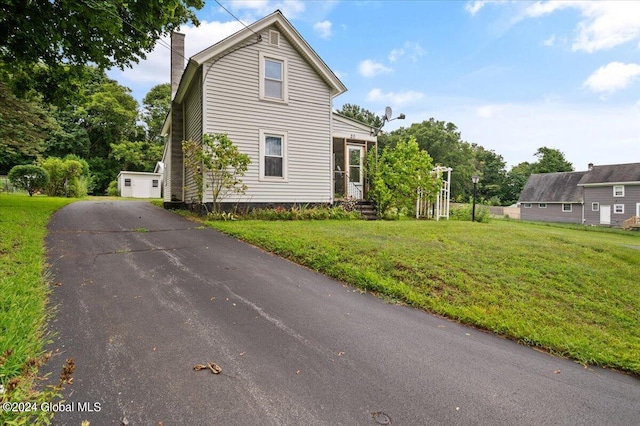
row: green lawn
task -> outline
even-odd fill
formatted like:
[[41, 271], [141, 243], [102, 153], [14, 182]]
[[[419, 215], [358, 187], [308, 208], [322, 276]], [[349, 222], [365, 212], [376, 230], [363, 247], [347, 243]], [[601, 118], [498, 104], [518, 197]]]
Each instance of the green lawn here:
[[41, 361], [45, 340], [44, 332], [45, 322], [48, 314], [47, 299], [49, 291], [44, 275], [45, 261], [44, 238], [46, 234], [46, 226], [52, 214], [61, 207], [76, 200], [69, 199], [35, 196], [0, 194], [0, 384], [7, 390], [17, 386], [13, 396], [24, 402], [31, 390], [31, 381]]
[[451, 221], [336, 221], [275, 221], [207, 222], [213, 227], [356, 286], [508, 337], [585, 363], [616, 368], [640, 375], [640, 234], [612, 232], [590, 232], [588, 228], [573, 229], [512, 221], [494, 221], [488, 224]]

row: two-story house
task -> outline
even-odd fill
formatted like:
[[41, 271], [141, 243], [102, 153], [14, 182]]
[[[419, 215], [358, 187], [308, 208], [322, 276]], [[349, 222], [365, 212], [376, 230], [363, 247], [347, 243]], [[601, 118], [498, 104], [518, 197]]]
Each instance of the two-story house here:
[[597, 165], [589, 164], [588, 171], [539, 174], [531, 174], [521, 193], [519, 200], [521, 219], [525, 220], [575, 223], [589, 225], [600, 225], [621, 227], [626, 219], [640, 216], [640, 163], [612, 165]]
[[[185, 170], [181, 145], [182, 140], [201, 141], [203, 133], [226, 133], [240, 151], [249, 155], [251, 163], [243, 181], [248, 187], [246, 193], [224, 201], [229, 205], [262, 206], [329, 203], [349, 195], [361, 199], [366, 196], [364, 166], [367, 150], [375, 148], [377, 141], [370, 126], [333, 113], [333, 99], [347, 90], [345, 86], [281, 13], [277, 11], [191, 57], [184, 68], [184, 35], [175, 32], [172, 37], [171, 81], [172, 87], [171, 109], [163, 129], [166, 139], [164, 155], [164, 199], [167, 204], [197, 203], [197, 191], [191, 170]], [[212, 203], [212, 195], [205, 191], [203, 202]]]

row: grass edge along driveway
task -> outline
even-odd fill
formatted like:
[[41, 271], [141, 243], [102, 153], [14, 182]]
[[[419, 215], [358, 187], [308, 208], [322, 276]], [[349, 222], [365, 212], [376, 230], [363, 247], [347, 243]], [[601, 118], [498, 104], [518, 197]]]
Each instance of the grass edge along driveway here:
[[488, 224], [450, 221], [406, 221], [393, 222], [337, 221], [267, 221], [206, 222], [209, 226], [365, 290], [469, 324], [586, 364], [618, 369], [640, 375], [640, 281], [637, 274], [640, 261], [640, 235], [574, 229], [511, 221], [494, 221]]
[[[0, 401], [27, 402], [50, 402], [53, 390], [49, 388], [48, 393], [36, 393], [33, 388], [39, 366], [47, 359], [44, 355], [44, 346], [48, 337], [45, 332], [46, 322], [51, 313], [48, 304], [49, 289], [45, 271], [46, 265], [44, 240], [51, 215], [60, 208], [75, 201], [74, 199], [5, 194], [0, 194], [0, 384], [4, 391], [0, 395]], [[0, 412], [0, 423], [15, 421], [19, 424], [32, 423], [46, 423], [48, 414], [39, 410], [32, 413], [25, 412], [19, 413]]]

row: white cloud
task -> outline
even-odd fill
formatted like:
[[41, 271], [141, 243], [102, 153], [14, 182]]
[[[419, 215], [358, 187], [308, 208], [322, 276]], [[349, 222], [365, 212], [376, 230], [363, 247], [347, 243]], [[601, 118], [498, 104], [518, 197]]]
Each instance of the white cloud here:
[[543, 45], [546, 46], [552, 46], [555, 44], [556, 38], [555, 34], [553, 35], [552, 35], [547, 39], [543, 41]]
[[327, 39], [331, 37], [332, 33], [332, 24], [330, 21], [326, 20], [324, 21], [315, 23], [313, 29], [318, 33], [320, 37]]
[[506, 105], [484, 105], [477, 108], [476, 111], [477, 116], [481, 118], [495, 118], [497, 114], [501, 112], [502, 110], [506, 108]]
[[471, 15], [475, 15], [478, 11], [485, 6], [488, 2], [487, 0], [476, 0], [474, 1], [470, 1], [465, 4], [465, 10], [471, 14]]
[[376, 102], [377, 101], [384, 101], [393, 105], [398, 106], [405, 105], [423, 98], [423, 93], [410, 90], [409, 91], [393, 92], [383, 93], [381, 89], [375, 88], [368, 93], [367, 98], [368, 101]]
[[631, 84], [633, 80], [640, 76], [640, 64], [634, 64], [632, 63], [626, 64], [619, 62], [612, 62], [599, 68], [587, 78], [583, 85], [596, 92], [602, 92], [611, 93], [625, 88]]
[[640, 1], [548, 1], [544, 2], [538, 1], [525, 9], [522, 18], [537, 18], [563, 9], [572, 8], [579, 10], [583, 19], [578, 24], [576, 30], [577, 34], [572, 45], [573, 51], [584, 51], [590, 53], [600, 50], [609, 49], [624, 43], [640, 38]]
[[305, 10], [305, 3], [301, 0], [287, 0], [279, 1], [257, 0], [232, 0], [230, 3], [230, 8], [235, 12], [243, 12], [248, 16], [243, 16], [243, 19], [254, 21], [272, 13], [278, 9], [289, 19], [294, 19], [301, 15]]
[[406, 54], [413, 62], [417, 62], [418, 58], [427, 53], [418, 43], [414, 42], [406, 41], [403, 45], [403, 47], [394, 49], [389, 53], [388, 58], [390, 62], [394, 62]]
[[369, 59], [362, 61], [359, 65], [358, 69], [361, 75], [365, 77], [371, 77], [375, 76], [379, 74], [384, 74], [392, 72], [392, 68], [387, 67], [382, 64]]
[[389, 53], [388, 58], [390, 62], [395, 62], [400, 56], [404, 55], [405, 51], [401, 48], [398, 49], [394, 49]]

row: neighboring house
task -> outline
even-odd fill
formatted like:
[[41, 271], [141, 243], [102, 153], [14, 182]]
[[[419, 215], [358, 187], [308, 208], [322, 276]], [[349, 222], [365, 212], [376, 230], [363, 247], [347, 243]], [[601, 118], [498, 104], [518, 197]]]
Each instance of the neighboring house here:
[[596, 166], [590, 163], [588, 171], [535, 174], [530, 176], [519, 198], [520, 216], [522, 220], [557, 222], [566, 222], [590, 225], [622, 226], [625, 219], [635, 216], [640, 216], [640, 163]]
[[[191, 57], [184, 71], [184, 34], [172, 34], [172, 105], [162, 132], [167, 136], [162, 162], [164, 166], [164, 199], [166, 204], [198, 203], [198, 196], [192, 170], [185, 170], [181, 142], [186, 139], [201, 142], [203, 133], [226, 133], [240, 151], [249, 155], [251, 163], [243, 179], [248, 188], [245, 195], [237, 195], [225, 202], [229, 205], [261, 206], [329, 203], [349, 195], [361, 199], [366, 197], [364, 162], [368, 149], [375, 148], [377, 141], [371, 127], [333, 112], [333, 98], [346, 91], [346, 87], [293, 27], [279, 10]], [[205, 189], [203, 202], [212, 203], [212, 197]]]
[[117, 177], [117, 187], [121, 197], [144, 198], [161, 198], [162, 180], [162, 174], [160, 173], [137, 172], [129, 171], [121, 171]]

